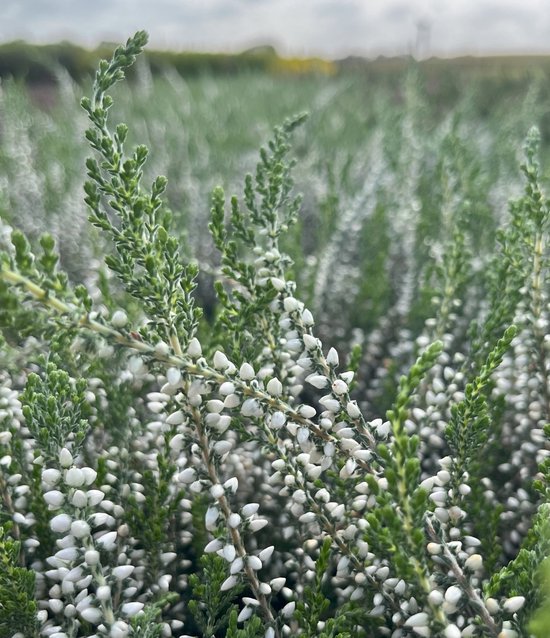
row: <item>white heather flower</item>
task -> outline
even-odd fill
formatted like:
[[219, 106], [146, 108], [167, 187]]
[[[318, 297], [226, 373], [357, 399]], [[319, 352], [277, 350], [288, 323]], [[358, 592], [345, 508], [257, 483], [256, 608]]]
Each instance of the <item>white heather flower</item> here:
[[85, 478], [84, 474], [81, 469], [74, 467], [70, 468], [72, 469], [67, 470], [65, 476], [64, 480], [66, 484], [70, 487], [79, 487], [85, 484]]
[[241, 414], [246, 417], [254, 417], [261, 416], [262, 412], [260, 405], [256, 399], [250, 398], [245, 400], [241, 408]]
[[144, 605], [143, 603], [135, 602], [130, 602], [122, 605], [121, 610], [125, 616], [132, 617], [139, 613], [143, 609]]
[[353, 419], [359, 418], [361, 415], [361, 413], [355, 401], [351, 401], [347, 403], [346, 409], [349, 416]]
[[166, 357], [170, 352], [170, 347], [165, 342], [161, 341], [160, 341], [156, 344], [155, 345], [154, 350], [156, 355], [160, 357]]
[[253, 570], [257, 571], [261, 569], [262, 569], [262, 563], [260, 559], [256, 556], [252, 555], [248, 555], [246, 560], [248, 564]]
[[316, 374], [312, 374], [306, 377], [306, 381], [317, 389], [321, 389], [327, 386], [329, 381], [327, 377], [323, 375]]
[[303, 405], [299, 408], [299, 412], [303, 418], [309, 419], [313, 418], [316, 414], [316, 409], [311, 406], [307, 405]]
[[229, 527], [233, 528], [237, 528], [241, 523], [242, 520], [240, 515], [236, 513], [232, 513], [229, 517], [227, 522], [228, 522]]
[[266, 519], [256, 519], [252, 521], [251, 521], [249, 525], [251, 532], [256, 532], [262, 529], [269, 523]]
[[274, 551], [274, 547], [273, 545], [266, 548], [261, 551], [260, 552], [258, 556], [259, 558], [262, 562], [262, 564], [264, 564], [269, 561]]
[[115, 547], [117, 535], [117, 531], [112, 531], [106, 533], [100, 537], [97, 541], [98, 544], [103, 546], [106, 550], [112, 549]]
[[65, 513], [58, 515], [51, 519], [50, 523], [50, 527], [54, 533], [63, 533], [69, 531], [71, 526], [72, 520], [71, 516]]
[[223, 546], [222, 542], [218, 539], [214, 539], [207, 544], [204, 549], [205, 554], [206, 553], [214, 553], [220, 550]]
[[130, 628], [128, 624], [123, 621], [119, 620], [112, 625], [109, 635], [109, 638], [126, 638], [129, 636], [129, 632]]
[[85, 508], [88, 502], [88, 498], [86, 493], [81, 490], [75, 490], [75, 491], [71, 499], [72, 504], [77, 508], [82, 509], [80, 508]]
[[409, 617], [405, 623], [405, 626], [414, 628], [423, 626], [427, 626], [429, 622], [429, 618], [428, 614], [424, 612], [420, 612], [413, 615]]
[[133, 565], [122, 565], [115, 567], [112, 571], [113, 576], [118, 580], [122, 580], [130, 576], [133, 572], [135, 568]]
[[206, 410], [211, 413], [215, 413], [219, 414], [224, 408], [224, 403], [218, 399], [215, 399], [207, 401], [206, 406]]
[[288, 603], [282, 608], [281, 613], [285, 618], [291, 618], [294, 613], [296, 606], [296, 605], [295, 601], [292, 601]]
[[187, 352], [190, 357], [194, 359], [199, 358], [202, 354], [202, 350], [201, 345], [197, 338], [193, 337], [189, 342], [187, 349]]
[[194, 468], [188, 467], [178, 474], [177, 478], [181, 483], [188, 484], [193, 482], [196, 478], [196, 472]]
[[127, 313], [122, 310], [118, 310], [114, 312], [111, 321], [112, 325], [116, 328], [122, 328], [127, 324], [128, 320]]
[[237, 477], [232, 477], [225, 481], [224, 486], [225, 490], [227, 490], [235, 494], [238, 489], [238, 481]]
[[91, 485], [96, 479], [97, 477], [97, 473], [93, 468], [87, 467], [86, 466], [81, 468], [81, 470], [84, 476], [84, 481], [86, 485], [87, 486]]
[[59, 481], [61, 474], [59, 470], [51, 468], [43, 470], [41, 476], [43, 481], [47, 486], [52, 487], [56, 485]]
[[525, 597], [521, 596], [515, 596], [510, 598], [509, 598], [504, 602], [503, 607], [504, 611], [511, 614], [515, 613], [521, 609], [525, 603]]
[[100, 560], [100, 555], [98, 551], [96, 550], [87, 550], [84, 556], [86, 564], [90, 566], [93, 566], [98, 564]]
[[76, 520], [71, 525], [71, 534], [76, 538], [84, 538], [90, 534], [90, 528], [89, 524], [85, 521], [81, 520]]
[[339, 357], [337, 352], [335, 348], [331, 347], [327, 355], [326, 360], [329, 365], [334, 367], [339, 365]]
[[453, 624], [447, 626], [444, 631], [444, 637], [447, 638], [461, 638], [461, 632], [457, 625]]
[[253, 515], [257, 512], [259, 508], [259, 504], [257, 503], [249, 503], [244, 506], [241, 510], [242, 515], [245, 519]]
[[102, 620], [103, 616], [102, 610], [98, 608], [92, 607], [86, 607], [80, 611], [81, 617], [86, 621], [93, 624], [98, 624]]
[[275, 429], [279, 429], [285, 425], [286, 421], [286, 416], [283, 412], [277, 411], [272, 414], [270, 418], [271, 426]]
[[225, 370], [230, 364], [230, 362], [225, 354], [217, 350], [214, 355], [213, 359], [213, 363], [215, 368], [221, 370]]
[[170, 425], [179, 425], [183, 423], [184, 419], [184, 415], [182, 411], [178, 410], [178, 411], [172, 413], [166, 418], [165, 422]]
[[169, 384], [175, 386], [179, 384], [181, 380], [182, 376], [181, 375], [181, 371], [177, 368], [172, 367], [167, 370], [166, 377]]
[[230, 563], [235, 559], [236, 555], [236, 551], [234, 546], [230, 544], [226, 544], [221, 551], [225, 560]]
[[64, 503], [65, 497], [63, 493], [58, 490], [51, 490], [45, 493], [44, 493], [43, 497], [45, 501], [50, 507], [54, 508], [58, 508]]
[[232, 443], [226, 440], [222, 440], [215, 443], [213, 447], [214, 451], [218, 456], [222, 456], [230, 451], [232, 447]]
[[245, 606], [240, 612], [237, 619], [238, 622], [244, 622], [250, 618], [252, 616], [253, 612], [253, 608], [249, 606]]
[[86, 492], [89, 506], [93, 506], [98, 505], [102, 501], [103, 501], [105, 497], [105, 493], [100, 490], [93, 489]]
[[236, 408], [241, 402], [241, 398], [238, 394], [234, 393], [232, 394], [228, 394], [225, 399], [224, 402], [224, 407], [230, 409]]
[[290, 297], [286, 297], [283, 301], [283, 305], [284, 309], [287, 313], [290, 313], [300, 309], [302, 303], [293, 297], [289, 296]]
[[234, 575], [242, 571], [242, 570], [244, 566], [244, 562], [243, 558], [239, 556], [233, 562], [230, 567], [230, 574]]
[[242, 380], [247, 381], [251, 380], [255, 378], [255, 373], [253, 368], [250, 364], [245, 362], [241, 366], [239, 370], [239, 375]]
[[327, 410], [331, 412], [337, 413], [340, 409], [340, 405], [339, 401], [333, 398], [332, 395], [326, 395], [319, 400], [319, 403]]
[[303, 341], [304, 345], [307, 350], [313, 350], [317, 348], [319, 344], [319, 343], [318, 339], [311, 335], [307, 333], [303, 335]]
[[238, 580], [236, 576], [235, 575], [231, 575], [221, 584], [220, 589], [221, 591], [225, 591], [229, 590], [235, 586], [237, 584]]
[[207, 510], [205, 517], [205, 523], [206, 529], [210, 531], [214, 528], [219, 516], [219, 512], [218, 508], [210, 506]]
[[337, 379], [333, 382], [332, 387], [332, 391], [337, 395], [342, 395], [348, 392], [348, 386], [345, 381], [344, 381], [340, 379]]
[[278, 577], [276, 578], [275, 578], [270, 581], [270, 585], [273, 591], [275, 592], [279, 592], [284, 586], [286, 582], [286, 578], [282, 577]]
[[473, 571], [476, 571], [482, 568], [483, 562], [482, 556], [479, 554], [473, 554], [467, 558], [464, 564], [465, 567]]
[[73, 457], [71, 453], [68, 449], [64, 447], [60, 450], [59, 455], [59, 462], [62, 468], [66, 468], [70, 467], [73, 462]]
[[283, 391], [283, 387], [281, 382], [276, 378], [272, 378], [267, 384], [266, 388], [268, 393], [274, 396], [280, 396]]
[[210, 492], [212, 496], [212, 497], [217, 499], [221, 497], [224, 493], [224, 489], [222, 485], [220, 484], [215, 484], [210, 488]]
[[462, 596], [462, 590], [457, 586], [453, 585], [448, 588], [447, 589], [444, 596], [446, 601], [452, 605], [456, 605]]
[[102, 585], [96, 588], [96, 596], [98, 600], [103, 601], [109, 600], [111, 596], [111, 588], [107, 585]]
[[225, 396], [230, 395], [234, 393], [236, 389], [234, 383], [228, 381], [221, 384], [219, 391], [220, 395]]

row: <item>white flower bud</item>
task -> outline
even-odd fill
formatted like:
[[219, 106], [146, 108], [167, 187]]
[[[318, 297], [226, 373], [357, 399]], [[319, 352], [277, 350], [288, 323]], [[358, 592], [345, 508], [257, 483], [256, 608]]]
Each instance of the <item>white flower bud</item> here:
[[342, 395], [348, 392], [348, 385], [342, 380], [340, 379], [336, 379], [332, 385], [332, 391], [337, 395]]
[[252, 555], [248, 555], [247, 558], [247, 562], [248, 564], [251, 568], [252, 569], [256, 571], [262, 569], [262, 563], [260, 559], [256, 556]]
[[307, 350], [312, 350], [316, 349], [319, 345], [319, 343], [318, 339], [311, 335], [307, 333], [303, 335], [303, 339], [304, 345]]
[[253, 612], [253, 608], [250, 606], [245, 606], [240, 612], [237, 618], [238, 623], [239, 622], [244, 622], [250, 618], [252, 616]]
[[96, 595], [97, 599], [101, 601], [106, 601], [110, 599], [111, 595], [111, 588], [107, 585], [102, 585], [98, 587], [97, 586]]
[[268, 393], [274, 396], [280, 396], [283, 391], [283, 387], [281, 382], [276, 378], [272, 378], [267, 384], [266, 388]]
[[241, 379], [246, 381], [251, 380], [255, 378], [255, 373], [253, 367], [248, 363], [243, 363], [240, 368], [239, 373], [239, 375]]
[[144, 605], [143, 603], [135, 602], [130, 602], [122, 605], [121, 610], [123, 614], [129, 617], [133, 617], [137, 614], [143, 609]]
[[64, 494], [58, 490], [50, 490], [43, 495], [45, 501], [51, 508], [56, 509], [60, 507], [63, 503], [65, 499]]
[[47, 485], [51, 487], [55, 486], [58, 482], [61, 476], [60, 470], [49, 468], [42, 471], [42, 481]]
[[299, 412], [301, 416], [307, 419], [311, 419], [312, 418], [316, 415], [316, 411], [314, 407], [308, 405], [304, 405], [299, 408]]
[[187, 352], [190, 357], [194, 359], [199, 358], [202, 354], [202, 350], [201, 345], [197, 338], [193, 337], [189, 342]]
[[446, 601], [452, 605], [456, 605], [462, 596], [462, 590], [457, 586], [453, 585], [448, 588], [447, 589], [444, 596]]
[[66, 468], [70, 467], [73, 462], [73, 457], [71, 453], [68, 449], [64, 447], [60, 450], [59, 455], [59, 462], [62, 468]]
[[84, 474], [81, 469], [74, 467], [66, 471], [64, 480], [67, 485], [71, 487], [79, 487], [85, 484], [85, 478]]
[[86, 621], [93, 624], [97, 624], [100, 623], [103, 617], [103, 614], [101, 609], [93, 607], [86, 607], [80, 611], [81, 617]]
[[100, 559], [100, 555], [98, 551], [96, 550], [87, 550], [85, 553], [85, 561], [87, 565], [92, 566], [96, 565], [99, 563]]
[[503, 607], [504, 611], [510, 614], [514, 614], [522, 608], [526, 600], [524, 596], [515, 596], [508, 599], [504, 602]]
[[80, 520], [76, 520], [71, 525], [71, 534], [76, 538], [84, 538], [90, 534], [90, 527], [86, 521]]
[[410, 627], [415, 627], [427, 626], [429, 622], [429, 618], [428, 614], [424, 612], [420, 612], [413, 615], [409, 617], [405, 623], [405, 626]]
[[128, 320], [127, 313], [122, 310], [116, 310], [113, 314], [111, 321], [112, 325], [116, 328], [122, 328], [127, 324]]
[[276, 578], [275, 578], [270, 581], [270, 585], [273, 591], [275, 592], [279, 592], [284, 586], [287, 580], [283, 577], [278, 577]]
[[285, 618], [291, 618], [294, 613], [296, 606], [296, 605], [295, 601], [292, 601], [288, 603], [282, 608], [281, 613]]
[[331, 366], [338, 366], [339, 364], [339, 357], [337, 352], [335, 348], [331, 347], [327, 355], [326, 359], [327, 363]]
[[63, 533], [69, 531], [70, 527], [71, 527], [72, 519], [70, 515], [64, 513], [58, 515], [51, 519], [50, 523], [50, 527], [54, 533]]
[[329, 382], [326, 376], [316, 374], [312, 374], [306, 377], [306, 381], [313, 386], [318, 389], [322, 389], [327, 386]]
[[347, 403], [346, 409], [349, 416], [353, 419], [359, 418], [361, 415], [361, 413], [355, 401], [351, 401]]
[[232, 588], [237, 584], [238, 581], [236, 577], [237, 576], [231, 575], [221, 584], [220, 589], [222, 591], [226, 591]]
[[221, 370], [225, 370], [230, 364], [230, 363], [226, 355], [220, 351], [216, 351], [213, 358], [213, 363], [215, 368]]
[[71, 500], [72, 504], [77, 508], [82, 509], [80, 508], [85, 508], [88, 502], [88, 498], [86, 493], [81, 490], [75, 490]]
[[133, 572], [135, 568], [133, 565], [122, 565], [115, 567], [112, 571], [113, 576], [118, 580], [122, 580], [129, 577]]

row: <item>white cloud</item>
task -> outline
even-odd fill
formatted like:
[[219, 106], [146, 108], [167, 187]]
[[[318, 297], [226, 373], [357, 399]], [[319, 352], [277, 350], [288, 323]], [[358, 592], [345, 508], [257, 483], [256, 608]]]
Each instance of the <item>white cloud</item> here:
[[465, 52], [549, 51], [550, 15], [546, 0], [384, 0], [96, 0], [92, 3], [88, 0], [3, 0], [0, 12], [0, 41], [23, 38], [39, 42], [72, 39], [91, 46], [105, 40], [121, 41], [137, 29], [144, 28], [150, 32], [152, 46], [184, 49], [237, 50], [259, 43], [273, 43], [285, 53], [307, 54], [314, 53], [335, 56], [356, 53], [372, 55], [406, 53], [415, 45], [419, 21], [429, 26], [424, 39], [425, 53], [452, 55]]

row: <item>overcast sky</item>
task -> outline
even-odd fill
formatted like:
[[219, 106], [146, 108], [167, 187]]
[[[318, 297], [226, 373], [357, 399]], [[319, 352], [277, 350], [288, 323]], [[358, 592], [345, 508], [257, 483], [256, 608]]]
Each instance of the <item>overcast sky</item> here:
[[0, 0], [0, 42], [23, 38], [35, 42], [48, 42], [68, 39], [91, 46], [103, 41], [121, 41], [136, 30], [145, 28], [150, 34], [152, 45], [159, 48], [206, 50], [238, 50], [262, 43], [272, 43], [283, 54], [338, 56], [354, 53], [366, 55], [408, 53], [416, 50], [420, 32], [420, 54], [454, 55], [465, 53], [550, 52], [550, 0], [81, 0]]

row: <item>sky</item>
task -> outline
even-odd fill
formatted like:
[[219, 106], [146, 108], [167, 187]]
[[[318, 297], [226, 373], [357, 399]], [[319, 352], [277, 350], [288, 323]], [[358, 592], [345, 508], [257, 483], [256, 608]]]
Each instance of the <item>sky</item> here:
[[451, 56], [463, 54], [550, 53], [550, 0], [173, 0], [0, 0], [0, 42], [22, 39], [39, 43], [69, 40], [91, 47], [103, 42], [121, 42], [136, 30], [147, 29], [152, 47], [163, 49], [213, 51], [237, 51], [261, 44], [272, 44], [284, 55], [318, 55], [333, 58], [354, 54], [369, 56], [413, 53], [420, 57], [432, 55]]

